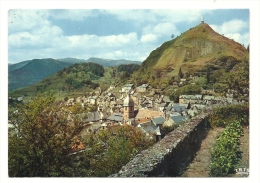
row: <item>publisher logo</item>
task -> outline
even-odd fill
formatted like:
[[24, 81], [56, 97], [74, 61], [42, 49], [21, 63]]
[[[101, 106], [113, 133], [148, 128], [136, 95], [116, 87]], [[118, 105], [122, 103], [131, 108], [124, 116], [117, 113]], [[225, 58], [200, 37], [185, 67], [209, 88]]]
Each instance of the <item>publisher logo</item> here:
[[239, 168], [235, 169], [237, 175], [249, 175], [249, 169], [247, 168]]

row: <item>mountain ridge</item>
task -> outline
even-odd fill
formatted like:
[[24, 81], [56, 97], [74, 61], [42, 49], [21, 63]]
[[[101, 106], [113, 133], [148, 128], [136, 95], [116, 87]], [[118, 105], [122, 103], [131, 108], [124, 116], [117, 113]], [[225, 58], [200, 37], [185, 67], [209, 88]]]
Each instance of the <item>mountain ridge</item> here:
[[116, 60], [112, 59], [107, 59], [95, 57], [91, 57], [88, 59], [87, 60], [83, 59], [71, 58], [70, 57], [66, 58], [56, 59], [64, 62], [73, 63], [91, 62], [95, 63], [105, 66], [103, 67], [117, 66], [123, 64], [132, 64], [132, 63], [141, 65], [141, 62], [139, 61], [135, 61], [124, 59], [120, 59]]
[[14, 64], [8, 64], [8, 74], [9, 72], [8, 81], [8, 90], [12, 90], [31, 85], [38, 82], [43, 79], [61, 70], [66, 67], [68, 67], [74, 64], [81, 63], [90, 63], [90, 62], [99, 64], [104, 66], [105, 67], [118, 66], [124, 64], [136, 64], [141, 65], [141, 62], [137, 61], [133, 61], [122, 59], [119, 60], [105, 59], [94, 57], [92, 57], [87, 60], [82, 59], [72, 58], [55, 59], [51, 58], [39, 59], [35, 59], [24, 61]]
[[30, 61], [25, 61], [12, 66], [8, 73], [9, 73], [8, 78], [8, 89], [11, 90], [16, 89], [33, 84], [54, 73], [62, 69], [71, 65], [72, 64], [62, 62], [49, 58], [47, 59], [34, 59]]

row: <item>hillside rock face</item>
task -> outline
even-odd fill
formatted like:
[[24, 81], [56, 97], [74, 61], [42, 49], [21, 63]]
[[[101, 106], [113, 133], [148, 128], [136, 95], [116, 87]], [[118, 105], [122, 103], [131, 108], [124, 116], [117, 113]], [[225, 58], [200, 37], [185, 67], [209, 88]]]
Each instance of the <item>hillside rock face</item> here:
[[245, 47], [235, 41], [215, 32], [207, 23], [202, 23], [197, 26], [183, 33], [179, 36], [172, 40], [164, 43], [160, 47], [153, 51], [151, 53], [147, 59], [143, 63], [140, 69], [138, 74], [142, 75], [141, 78], [145, 81], [153, 76], [153, 79], [162, 78], [167, 78], [168, 76], [172, 76], [177, 75], [180, 68], [185, 72], [189, 72], [194, 73], [206, 67], [204, 66], [217, 64], [219, 60], [223, 60], [223, 58], [231, 58], [238, 63], [249, 59], [249, 55]]

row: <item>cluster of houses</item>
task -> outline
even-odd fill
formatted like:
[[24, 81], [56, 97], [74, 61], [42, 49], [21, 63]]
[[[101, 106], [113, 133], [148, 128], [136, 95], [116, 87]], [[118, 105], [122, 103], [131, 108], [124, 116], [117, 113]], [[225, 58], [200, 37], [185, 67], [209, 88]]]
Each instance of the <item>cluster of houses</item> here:
[[238, 102], [237, 100], [233, 99], [233, 97], [229, 95], [226, 97], [215, 96], [209, 95], [180, 95], [179, 98], [179, 103], [182, 104], [189, 104], [187, 103], [194, 104], [205, 104], [203, 105], [210, 104], [210, 105], [217, 104], [237, 104]]
[[88, 118], [82, 122], [88, 126], [88, 132], [96, 132], [105, 129], [109, 126], [118, 125], [132, 125], [142, 130], [147, 134], [158, 140], [164, 136], [162, 129], [165, 126], [169, 126], [178, 125], [184, 122], [202, 112], [205, 111], [211, 110], [211, 105], [223, 101], [234, 102], [228, 98], [224, 99], [223, 98], [206, 95], [181, 95], [179, 98], [179, 103], [175, 103], [167, 96], [157, 94], [146, 96], [149, 87], [147, 83], [135, 88], [133, 84], [126, 84], [117, 92], [113, 91], [114, 87], [110, 87], [107, 91], [100, 94], [95, 94], [95, 93], [88, 97], [81, 97], [69, 99], [66, 101], [66, 105], [74, 105], [75, 103], [79, 103], [83, 106], [89, 106], [89, 104], [96, 105], [98, 110], [94, 112], [88, 112]]
[[[135, 88], [133, 84], [126, 84], [118, 91], [114, 91], [116, 90], [114, 86], [110, 86], [106, 92], [96, 92], [92, 93], [88, 96], [83, 96], [75, 98], [68, 98], [62, 105], [71, 106], [79, 104], [83, 107], [95, 105], [97, 110], [96, 111], [87, 113], [87, 118], [82, 121], [86, 126], [88, 133], [95, 133], [100, 130], [103, 130], [110, 126], [117, 125], [131, 125], [141, 129], [148, 135], [159, 140], [164, 136], [164, 133], [162, 127], [176, 126], [201, 113], [211, 110], [212, 105], [231, 104], [235, 104], [238, 102], [230, 95], [224, 98], [210, 95], [179, 95], [179, 103], [175, 103], [167, 96], [161, 94], [150, 88], [148, 84], [143, 84]], [[20, 98], [16, 100], [21, 100]]]

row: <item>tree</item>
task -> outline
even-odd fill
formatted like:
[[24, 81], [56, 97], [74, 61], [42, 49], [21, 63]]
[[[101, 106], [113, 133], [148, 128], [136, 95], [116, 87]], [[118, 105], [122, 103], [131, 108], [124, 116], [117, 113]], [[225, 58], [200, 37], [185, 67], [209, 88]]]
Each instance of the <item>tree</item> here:
[[183, 78], [184, 75], [180, 67], [178, 75], [180, 78]]
[[173, 33], [171, 36], [171, 40], [172, 39], [175, 37]]
[[208, 85], [210, 81], [210, 76], [211, 72], [209, 67], [207, 67], [206, 74], [206, 81]]
[[230, 89], [232, 89], [236, 91], [233, 97], [239, 100], [248, 100], [249, 92], [249, 62], [247, 61], [243, 61], [243, 62], [239, 64], [236, 72], [232, 72], [228, 74], [227, 81], [228, 84]]
[[77, 136], [83, 128], [77, 115], [63, 108], [61, 108], [54, 103], [55, 99], [52, 94], [48, 94], [46, 98], [42, 95], [38, 95], [33, 99], [27, 103], [21, 104], [17, 104], [13, 110], [9, 110], [9, 120], [13, 124], [15, 131], [12, 135], [10, 133], [8, 141], [9, 145], [8, 156], [8, 169], [10, 177], [45, 177], [68, 176], [73, 176], [76, 168], [79, 172], [80, 170], [73, 164], [72, 157], [68, 155], [72, 152], [72, 146], [75, 142]]
[[146, 136], [142, 131], [131, 126], [126, 125], [124, 126], [112, 126], [105, 130], [101, 130], [95, 134], [91, 134], [91, 135], [87, 137], [86, 141], [84, 141], [89, 150], [85, 152], [85, 156], [89, 157], [91, 160], [90, 164], [91, 166], [89, 171], [93, 173], [89, 176], [96, 177], [105, 177], [114, 173], [117, 173], [121, 168], [125, 164], [138, 153], [143, 150], [146, 149], [155, 143], [155, 142]]

